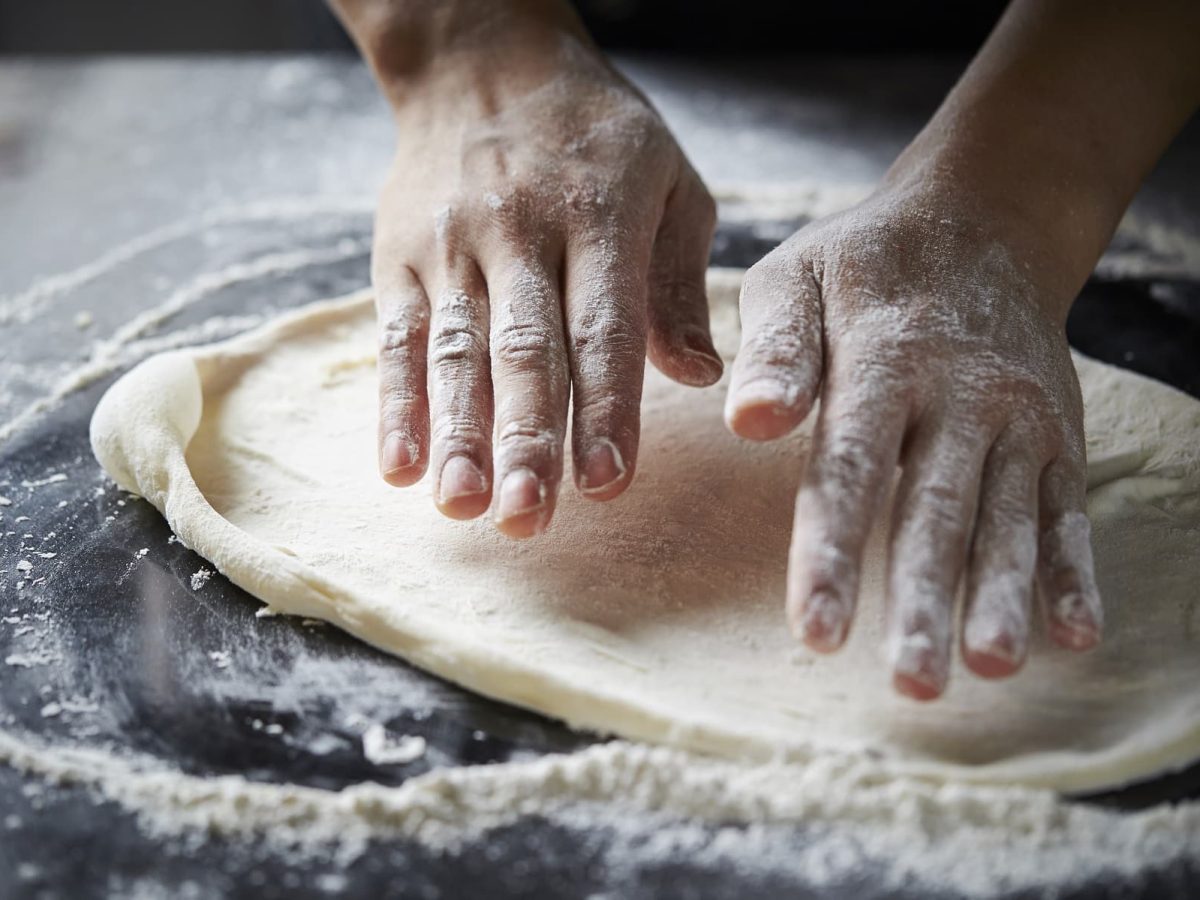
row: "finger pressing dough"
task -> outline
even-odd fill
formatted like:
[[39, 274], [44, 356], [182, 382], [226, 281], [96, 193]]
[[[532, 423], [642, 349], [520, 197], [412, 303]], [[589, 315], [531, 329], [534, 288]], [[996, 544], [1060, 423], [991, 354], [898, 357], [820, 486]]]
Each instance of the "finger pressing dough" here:
[[[823, 752], [867, 754], [884, 770], [937, 777], [1038, 784], [1073, 791], [1117, 785], [1188, 763], [1200, 754], [1200, 402], [1147, 379], [1076, 357], [1087, 409], [1089, 496], [1098, 579], [1107, 610], [1106, 642], [1090, 655], [1072, 654], [1035, 635], [1028, 665], [1013, 679], [988, 683], [956, 664], [948, 692], [935, 703], [920, 704], [893, 694], [882, 651], [884, 533], [877, 527], [868, 549], [859, 611], [847, 648], [832, 657], [814, 657], [790, 638], [783, 617], [784, 578], [794, 494], [809, 438], [808, 429], [770, 445], [747, 444], [727, 433], [721, 418], [725, 384], [704, 391], [680, 386], [647, 368], [639, 469], [631, 489], [616, 501], [598, 505], [564, 488], [553, 528], [538, 540], [514, 543], [485, 521], [455, 522], [436, 513], [427, 483], [392, 489], [376, 473], [375, 323], [370, 295], [359, 294], [298, 310], [233, 341], [153, 357], [125, 376], [104, 396], [91, 425], [95, 453], [112, 478], [159, 507], [180, 537], [233, 581], [279, 611], [328, 620], [359, 638], [478, 692], [595, 730], [739, 759], [804, 758]], [[736, 349], [739, 272], [713, 270], [708, 283], [718, 349], [728, 358]]]

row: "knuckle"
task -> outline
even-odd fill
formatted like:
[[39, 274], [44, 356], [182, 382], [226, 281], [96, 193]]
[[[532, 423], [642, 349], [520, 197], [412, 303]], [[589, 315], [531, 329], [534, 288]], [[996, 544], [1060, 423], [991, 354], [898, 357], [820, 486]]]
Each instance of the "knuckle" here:
[[406, 422], [415, 417], [420, 400], [417, 391], [413, 390], [410, 384], [402, 386], [392, 386], [385, 392], [381, 392], [379, 407], [379, 417], [381, 421], [392, 423]]
[[[694, 299], [704, 299], [706, 290], [703, 275], [682, 273], [671, 267], [652, 266], [648, 285], [652, 296], [677, 301], [689, 298]], [[681, 312], [685, 308], [672, 304], [671, 308], [672, 312]]]
[[812, 277], [798, 252], [783, 245], [770, 253], [747, 271], [743, 284], [743, 294], [758, 293], [772, 295], [781, 291], [793, 291], [797, 288], [807, 287]]
[[792, 323], [780, 322], [765, 323], [754, 331], [747, 348], [753, 359], [766, 366], [793, 366], [800, 360], [807, 359], [813, 348], [812, 336], [804, 329]]
[[437, 323], [430, 340], [430, 359], [436, 367], [452, 367], [475, 362], [485, 352], [486, 340], [481, 327], [476, 321], [471, 300], [464, 292], [450, 292], [439, 301]]
[[927, 481], [914, 490], [911, 500], [913, 512], [912, 521], [925, 531], [935, 531], [942, 534], [957, 532], [965, 527], [966, 492], [961, 486], [943, 481]]
[[613, 189], [608, 184], [584, 181], [569, 184], [564, 191], [563, 206], [569, 217], [589, 230], [598, 230], [614, 220], [617, 210]]
[[640, 330], [630, 320], [630, 316], [603, 310], [600, 303], [590, 304], [572, 322], [570, 332], [570, 345], [575, 358], [586, 358], [594, 361], [611, 360], [607, 367], [603, 362], [595, 362], [606, 372], [609, 366], [619, 366], [618, 360], [636, 356], [640, 358], [644, 351], [644, 339]]
[[590, 429], [594, 429], [607, 433], [624, 433], [637, 427], [637, 397], [622, 386], [610, 384], [598, 388], [578, 390], [574, 403], [574, 413], [577, 421], [585, 424]]
[[497, 455], [506, 465], [518, 460], [534, 465], [538, 465], [555, 461], [561, 454], [561, 438], [555, 428], [549, 423], [532, 418], [510, 421], [497, 430], [496, 439]]
[[399, 340], [384, 338], [381, 342], [378, 354], [380, 362], [384, 364], [394, 373], [400, 373], [401, 377], [410, 377], [414, 375], [419, 367], [421, 349], [417, 343], [409, 339]]
[[765, 260], [748, 273], [741, 290], [740, 302], [745, 328], [759, 336], [760, 342], [779, 339], [809, 343], [819, 339], [822, 329], [819, 290], [813, 276], [805, 269], [800, 261], [771, 262], [764, 267]]
[[416, 356], [424, 345], [428, 324], [428, 317], [414, 309], [408, 309], [389, 314], [380, 319], [378, 330], [378, 348], [380, 355], [401, 362], [409, 360]]
[[831, 437], [819, 458], [818, 475], [832, 491], [845, 495], [861, 493], [863, 486], [875, 480], [881, 468], [878, 450], [874, 442], [865, 435], [843, 434]]
[[458, 453], [471, 453], [487, 446], [489, 441], [488, 431], [478, 419], [462, 411], [443, 409], [434, 415], [431, 430], [431, 436], [434, 444], [439, 448], [442, 456], [449, 456]]
[[771, 293], [779, 282], [778, 271], [781, 267], [778, 260], [774, 258], [777, 251], [774, 251], [747, 270], [743, 278], [741, 293], [742, 299]]
[[433, 335], [431, 343], [431, 359], [435, 366], [444, 367], [471, 362], [481, 353], [479, 336], [472, 327], [444, 323]]
[[1022, 532], [1031, 529], [1035, 522], [1027, 492], [1022, 485], [1015, 485], [1000, 487], [988, 493], [986, 508], [981, 514], [981, 522], [989, 523], [996, 528], [1002, 528], [1007, 531]]
[[523, 371], [550, 367], [552, 357], [556, 348], [556, 342], [549, 328], [538, 322], [511, 322], [503, 325], [496, 330], [492, 337], [491, 351], [495, 365]]
[[552, 221], [550, 204], [534, 190], [522, 184], [498, 187], [484, 194], [481, 210], [481, 220], [490, 224], [493, 233], [508, 243], [518, 247], [535, 247]]

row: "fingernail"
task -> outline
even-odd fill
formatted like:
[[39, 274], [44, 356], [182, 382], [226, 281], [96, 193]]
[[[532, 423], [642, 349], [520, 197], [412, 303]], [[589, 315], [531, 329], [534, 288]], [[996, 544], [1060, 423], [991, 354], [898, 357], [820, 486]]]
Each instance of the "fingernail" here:
[[545, 500], [545, 487], [539, 478], [529, 468], [517, 468], [507, 474], [502, 483], [497, 504], [496, 521], [502, 522], [534, 512], [542, 508]]
[[967, 635], [966, 644], [970, 651], [974, 654], [988, 657], [997, 661], [1013, 665], [1021, 662], [1024, 652], [1023, 645], [1012, 632], [1005, 630], [999, 630], [982, 637], [978, 632]]
[[804, 607], [799, 624], [802, 639], [815, 650], [827, 652], [838, 649], [845, 639], [848, 623], [845, 606], [838, 596], [827, 590], [819, 590], [810, 596]]
[[893, 680], [898, 690], [917, 700], [929, 700], [941, 695], [948, 674], [931, 636], [919, 631], [902, 636], [895, 645], [892, 656]]
[[382, 467], [385, 475], [410, 468], [417, 463], [418, 451], [416, 444], [400, 431], [392, 431], [385, 438], [382, 451]]
[[1099, 642], [1100, 629], [1092, 606], [1081, 593], [1071, 592], [1060, 596], [1054, 605], [1055, 637], [1058, 642], [1073, 649], [1082, 650], [1089, 649]]
[[712, 344], [711, 340], [701, 333], [695, 332], [689, 332], [683, 339], [683, 351], [686, 357], [693, 361], [697, 367], [703, 370], [707, 382], [714, 381], [719, 378], [723, 371], [724, 365]]
[[452, 456], [443, 466], [439, 483], [439, 498], [442, 504], [461, 497], [483, 494], [487, 489], [487, 480], [477, 465], [466, 456]]
[[754, 406], [771, 406], [785, 408], [789, 407], [794, 400], [794, 393], [785, 386], [777, 381], [763, 378], [751, 382], [742, 386], [732, 398], [732, 405], [739, 408]]
[[580, 474], [580, 490], [585, 495], [600, 493], [608, 489], [625, 475], [626, 469], [621, 453], [613, 442], [605, 438], [598, 438], [594, 443], [585, 458]]
[[794, 391], [772, 380], [760, 379], [742, 386], [735, 394], [730, 394], [727, 400], [725, 412], [725, 421], [740, 435], [751, 440], [765, 440], [774, 438], [785, 432], [797, 398]]

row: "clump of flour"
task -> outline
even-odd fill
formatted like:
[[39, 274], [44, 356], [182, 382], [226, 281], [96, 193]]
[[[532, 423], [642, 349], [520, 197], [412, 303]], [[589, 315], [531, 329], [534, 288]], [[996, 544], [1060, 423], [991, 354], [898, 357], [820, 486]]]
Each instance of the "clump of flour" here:
[[419, 735], [393, 735], [381, 723], [372, 723], [365, 730], [362, 737], [363, 755], [372, 763], [378, 765], [402, 765], [415, 761], [426, 753], [426, 739]]
[[858, 876], [866, 867], [889, 888], [924, 884], [971, 896], [1075, 884], [1101, 874], [1133, 877], [1146, 870], [1195, 859], [1200, 840], [1200, 804], [1165, 806], [1138, 813], [1121, 813], [1065, 802], [1049, 791], [1015, 787], [983, 787], [885, 777], [865, 761], [819, 755], [801, 763], [746, 765], [700, 757], [686, 752], [621, 742], [597, 745], [575, 753], [494, 765], [437, 769], [394, 788], [367, 783], [337, 791], [253, 782], [238, 776], [201, 778], [97, 750], [41, 747], [0, 732], [0, 761], [52, 783], [81, 785], [135, 813], [145, 832], [159, 838], [182, 838], [198, 833], [264, 841], [284, 853], [333, 849], [342, 865], [354, 861], [376, 842], [408, 840], [448, 853], [485, 842], [488, 832], [521, 820], [541, 819], [592, 836], [605, 835], [614, 877], [649, 860], [694, 862], [699, 849], [707, 866], [730, 865], [751, 873], [787, 872], [818, 888]]

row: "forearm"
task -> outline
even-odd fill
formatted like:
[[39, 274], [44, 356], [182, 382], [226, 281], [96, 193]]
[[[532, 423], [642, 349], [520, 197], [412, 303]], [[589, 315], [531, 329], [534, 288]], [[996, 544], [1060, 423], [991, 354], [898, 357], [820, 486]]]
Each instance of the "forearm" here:
[[558, 56], [564, 35], [587, 43], [587, 34], [566, 0], [328, 0], [370, 66], [389, 101], [397, 107], [437, 73], [471, 70], [482, 74], [503, 68], [508, 78], [519, 77], [524, 70], [532, 80], [539, 78], [540, 61]]
[[892, 185], [922, 182], [942, 183], [959, 196], [959, 202], [1006, 213], [1005, 218], [1025, 229], [1029, 240], [1025, 262], [1033, 268], [1055, 272], [1063, 296], [1072, 297], [1099, 257], [1136, 189], [1200, 100], [1200, 5], [1188, 0], [1156, 0], [1146, 3], [1082, 2], [1078, 0], [1016, 0], [936, 115], [888, 173]]

